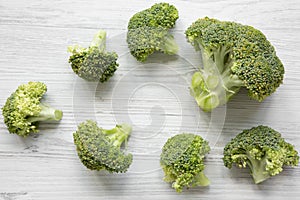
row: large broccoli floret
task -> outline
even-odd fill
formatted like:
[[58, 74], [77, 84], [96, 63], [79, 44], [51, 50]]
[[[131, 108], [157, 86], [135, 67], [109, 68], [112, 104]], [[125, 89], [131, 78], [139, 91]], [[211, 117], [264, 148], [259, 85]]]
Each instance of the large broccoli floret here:
[[210, 184], [210, 182], [203, 172], [204, 168], [204, 159], [205, 155], [210, 151], [210, 148], [207, 141], [206, 141], [200, 136], [194, 134], [186, 133], [182, 133], [169, 138], [163, 147], [162, 150], [160, 161], [161, 166], [165, 174], [164, 181], [172, 183], [172, 187], [178, 192], [181, 192], [184, 187], [188, 188], [198, 186], [206, 186]]
[[287, 143], [281, 135], [281, 134], [269, 127], [265, 126], [257, 126], [259, 127], [254, 127], [248, 130], [245, 130], [234, 138], [225, 146], [224, 151], [224, 156], [223, 160], [226, 167], [231, 168], [234, 163], [240, 168], [244, 168], [248, 166], [250, 170], [255, 183], [259, 183], [264, 181], [269, 178], [278, 174], [283, 170], [283, 166], [297, 166], [299, 162], [299, 158], [298, 153], [291, 144]]
[[7, 100], [3, 108], [2, 109], [2, 113], [4, 117], [4, 122], [7, 126], [10, 133], [14, 133], [24, 137], [30, 134], [31, 132], [36, 133], [38, 132], [38, 123], [41, 121], [50, 121], [54, 120], [57, 121], [61, 120], [63, 114], [62, 111], [52, 108], [48, 105], [40, 102], [43, 96], [46, 92], [47, 88], [45, 84], [40, 82], [29, 82], [28, 84], [24, 84], [20, 85], [17, 89]]
[[84, 48], [77, 45], [68, 47], [68, 51], [72, 54], [69, 59], [69, 63], [70, 63], [73, 70], [78, 76], [88, 81], [97, 81], [104, 82], [114, 75], [114, 73], [117, 69], [119, 65], [117, 62], [118, 57], [117, 53], [113, 52], [106, 52], [106, 32], [102, 30], [95, 35], [93, 40], [88, 48]]
[[120, 173], [126, 172], [132, 162], [132, 154], [125, 154], [120, 148], [123, 142], [127, 142], [127, 140], [131, 132], [131, 126], [126, 124], [116, 125], [116, 127], [110, 130], [106, 130], [100, 127], [98, 127], [96, 122], [89, 120], [79, 124], [78, 129], [73, 135], [75, 144], [77, 148], [77, 152], [79, 157], [81, 161], [88, 169], [95, 170], [106, 170], [111, 173], [115, 172], [117, 173], [122, 172]]
[[205, 111], [210, 111], [220, 105], [224, 104], [233, 96], [238, 92], [241, 87], [245, 87], [248, 91], [250, 98], [261, 101], [274, 92], [283, 81], [284, 69], [283, 65], [277, 56], [274, 48], [262, 32], [250, 26], [244, 25], [238, 23], [206, 18], [196, 20], [185, 32], [188, 40], [196, 50], [201, 50], [202, 55], [203, 67], [192, 76], [191, 91], [199, 106]]
[[169, 29], [173, 28], [178, 17], [178, 11], [174, 6], [167, 3], [157, 3], [150, 8], [139, 12], [132, 16], [128, 24], [127, 42], [131, 54], [139, 61], [143, 62], [147, 60], [148, 56], [152, 54], [156, 51], [162, 52], [166, 54], [176, 54], [178, 50], [178, 46], [175, 41], [173, 35], [169, 34]]

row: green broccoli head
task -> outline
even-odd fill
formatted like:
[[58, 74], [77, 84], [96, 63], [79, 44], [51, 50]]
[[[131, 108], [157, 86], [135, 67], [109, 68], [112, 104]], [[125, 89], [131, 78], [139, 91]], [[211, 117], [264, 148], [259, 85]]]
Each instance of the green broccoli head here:
[[101, 30], [95, 35], [93, 40], [91, 44], [88, 48], [84, 48], [77, 45], [68, 47], [68, 51], [72, 54], [69, 59], [69, 63], [71, 63], [71, 66], [75, 74], [84, 79], [88, 81], [97, 81], [104, 82], [114, 75], [114, 73], [117, 69], [119, 64], [117, 62], [118, 57], [117, 53], [113, 52], [106, 52], [106, 32]]
[[210, 151], [210, 148], [207, 141], [206, 141], [200, 136], [194, 134], [186, 133], [182, 133], [169, 138], [163, 147], [160, 159], [160, 163], [163, 170], [165, 174], [164, 181], [172, 183], [172, 187], [178, 192], [181, 192], [184, 187], [188, 188], [193, 187], [200, 185], [202, 186], [206, 186], [210, 184], [210, 182], [203, 172], [204, 168], [204, 159], [205, 155]]
[[126, 124], [116, 125], [116, 127], [110, 130], [106, 130], [102, 128], [97, 126], [97, 123], [91, 120], [88, 120], [78, 125], [78, 129], [73, 135], [75, 144], [77, 148], [77, 152], [79, 157], [81, 161], [88, 169], [95, 170], [106, 170], [111, 173], [115, 172], [118, 173], [123, 173], [127, 171], [132, 162], [132, 154], [125, 154], [120, 148], [123, 142], [127, 142], [127, 140], [131, 132], [131, 126]]
[[10, 95], [2, 109], [2, 113], [4, 117], [4, 122], [7, 126], [10, 133], [14, 133], [21, 136], [28, 136], [31, 132], [36, 133], [38, 132], [38, 123], [41, 121], [49, 121], [53, 120], [57, 121], [61, 120], [63, 114], [62, 111], [54, 109], [49, 106], [45, 104], [40, 102], [43, 96], [47, 92], [47, 87], [44, 83], [38, 82], [28, 82], [30, 83], [20, 85], [15, 92]]
[[248, 91], [250, 98], [261, 101], [274, 92], [283, 81], [284, 69], [283, 65], [280, 60], [276, 55], [275, 49], [262, 32], [250, 26], [240, 24], [235, 22], [222, 21], [206, 18], [196, 20], [185, 32], [188, 41], [193, 45], [196, 50], [201, 50], [203, 66], [199, 71], [194, 74], [192, 78], [191, 91], [199, 106], [205, 111], [210, 111], [220, 105], [224, 104], [233, 96], [238, 92], [241, 87], [245, 87]]
[[299, 162], [299, 158], [298, 153], [291, 144], [287, 143], [281, 135], [281, 134], [269, 127], [265, 126], [259, 126], [246, 130], [245, 130], [234, 138], [225, 146], [224, 151], [224, 155], [223, 159], [225, 167], [231, 168], [233, 164], [234, 164], [241, 168], [249, 167], [252, 176], [256, 184], [264, 181], [269, 178], [278, 174], [283, 170], [283, 166], [297, 166]]
[[147, 60], [148, 56], [152, 54], [157, 51], [172, 55], [177, 53], [178, 49], [178, 46], [175, 41], [173, 35], [169, 34], [169, 29], [173, 28], [178, 17], [178, 11], [174, 6], [167, 3], [157, 3], [150, 8], [139, 12], [132, 16], [128, 24], [127, 42], [131, 54], [139, 61], [143, 62]]

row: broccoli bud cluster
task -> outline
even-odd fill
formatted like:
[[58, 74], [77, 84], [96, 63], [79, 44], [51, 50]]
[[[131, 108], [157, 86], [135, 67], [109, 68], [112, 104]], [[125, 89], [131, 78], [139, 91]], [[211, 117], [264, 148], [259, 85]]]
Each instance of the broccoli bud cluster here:
[[224, 156], [223, 160], [226, 167], [231, 168], [233, 164], [241, 168], [249, 167], [250, 171], [255, 183], [259, 183], [264, 181], [269, 178], [278, 174], [283, 170], [283, 166], [297, 166], [299, 162], [299, 158], [298, 153], [291, 144], [286, 142], [282, 137], [280, 133], [269, 127], [261, 125], [250, 129], [245, 130], [239, 134], [234, 138], [225, 146], [224, 151]]
[[110, 172], [126, 172], [132, 162], [132, 154], [125, 154], [120, 148], [123, 142], [126, 142], [131, 132], [131, 126], [126, 124], [117, 125], [116, 127], [110, 130], [107, 130], [97, 126], [97, 123], [91, 120], [88, 120], [78, 125], [78, 129], [73, 135], [75, 144], [77, 148], [78, 155], [82, 162], [88, 169], [95, 170], [106, 170]]
[[28, 82], [30, 83], [20, 85], [10, 96], [2, 109], [2, 113], [4, 117], [4, 122], [7, 126], [10, 133], [14, 133], [21, 136], [28, 136], [31, 132], [35, 133], [39, 132], [38, 127], [39, 122], [44, 121], [57, 121], [61, 120], [63, 114], [62, 111], [53, 108], [46, 104], [41, 102], [43, 95], [47, 92], [47, 87], [44, 83], [40, 82]]
[[106, 52], [106, 32], [102, 30], [95, 35], [93, 40], [91, 44], [88, 48], [84, 48], [77, 45], [68, 47], [68, 51], [72, 54], [69, 59], [69, 63], [71, 63], [71, 66], [75, 74], [84, 79], [88, 81], [96, 81], [105, 82], [109, 80], [109, 78], [113, 76], [119, 65], [117, 62], [118, 56], [116, 52]]
[[127, 41], [130, 52], [137, 60], [143, 62], [147, 60], [148, 56], [158, 51], [167, 54], [171, 55], [176, 54], [178, 50], [178, 46], [174, 39], [173, 35], [169, 34], [169, 29], [173, 28], [178, 17], [178, 11], [174, 6], [167, 3], [157, 3], [150, 8], [139, 12], [132, 16], [128, 24]]
[[171, 182], [173, 187], [177, 192], [181, 192], [184, 187], [188, 188], [200, 185], [202, 186], [206, 186], [210, 184], [210, 182], [203, 172], [204, 168], [204, 159], [205, 155], [210, 151], [210, 148], [207, 141], [204, 140], [201, 136], [189, 133], [182, 133], [169, 138], [163, 147], [162, 150], [160, 161], [161, 166], [165, 174], [164, 180], [167, 182]]
[[[197, 20], [186, 29], [185, 34], [188, 42], [192, 44], [196, 51], [201, 51], [202, 66], [193, 74], [191, 82], [191, 92], [199, 106], [205, 111], [211, 111], [221, 105], [225, 104], [243, 88], [246, 88], [251, 99], [262, 101], [276, 91], [283, 81], [284, 67], [281, 61], [277, 56], [275, 49], [262, 32], [253, 27], [234, 22], [224, 21], [206, 17]], [[255, 183], [260, 183], [282, 172], [285, 166], [296, 167], [299, 162], [299, 156], [293, 145], [285, 141], [281, 134], [270, 127], [261, 125], [243, 131], [226, 144], [223, 153], [223, 162], [225, 167], [230, 168], [234, 166], [242, 168], [248, 167]], [[131, 124], [117, 124], [113, 129], [106, 129], [99, 127], [95, 121], [88, 120], [79, 124], [77, 129], [73, 134], [73, 139], [79, 159], [85, 167], [91, 170], [105, 170], [111, 173], [126, 173], [133, 161], [133, 155], [124, 149], [132, 130]], [[130, 19], [128, 24], [127, 41], [129, 50], [133, 57], [142, 62], [146, 61], [150, 55], [156, 52], [172, 55], [177, 53], [179, 48], [170, 30], [174, 27], [179, 16], [176, 7], [167, 3], [158, 3], [133, 15]], [[196, 186], [208, 186], [210, 181], [203, 172], [206, 167], [204, 163], [206, 155], [210, 152], [210, 147], [207, 141], [199, 135], [188, 133], [181, 133], [169, 138], [164, 145], [160, 157], [160, 164], [164, 174], [164, 181], [170, 183], [177, 192]], [[5, 123], [9, 132], [25, 137], [32, 133], [39, 133], [38, 124], [43, 121], [60, 121], [63, 115], [62, 111], [51, 107], [43, 101], [47, 88], [46, 84], [39, 82], [29, 82], [19, 86], [7, 99], [2, 111]], [[89, 47], [85, 48], [77, 45], [67, 47], [70, 53], [69, 62], [74, 73], [84, 80], [106, 82], [113, 76], [119, 65], [117, 61], [118, 57], [117, 53], [106, 51], [106, 32], [101, 30], [94, 37]]]
[[240, 24], [235, 22], [221, 21], [205, 17], [194, 22], [185, 32], [188, 41], [193, 45], [196, 50], [200, 50], [202, 55], [203, 68], [201, 68], [192, 77], [191, 91], [199, 106], [205, 111], [210, 111], [219, 106], [225, 103], [238, 92], [241, 87], [245, 87], [248, 91], [250, 98], [261, 101], [274, 92], [283, 81], [284, 69], [283, 65], [277, 56], [274, 48], [262, 32], [250, 26]]

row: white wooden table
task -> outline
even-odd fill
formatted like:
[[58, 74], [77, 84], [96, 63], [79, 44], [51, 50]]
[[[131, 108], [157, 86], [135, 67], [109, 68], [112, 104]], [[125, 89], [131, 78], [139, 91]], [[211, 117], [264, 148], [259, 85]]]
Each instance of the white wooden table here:
[[[129, 55], [125, 40], [126, 27], [129, 18], [136, 12], [151, 6], [155, 1], [126, 1], [122, 0], [82, 1], [69, 0], [63, 1], [31, 0], [33, 1], [0, 0], [0, 107], [4, 105], [6, 99], [20, 84], [30, 81], [42, 81], [49, 86], [45, 101], [65, 112], [61, 123], [41, 123], [41, 133], [24, 138], [9, 134], [0, 115], [0, 200], [71, 199], [210, 199], [296, 199], [300, 197], [300, 168], [286, 168], [284, 172], [259, 185], [254, 184], [247, 170], [225, 168], [221, 159], [224, 145], [240, 131], [261, 124], [268, 125], [281, 132], [287, 140], [295, 145], [296, 149], [300, 151], [300, 65], [300, 36], [300, 2], [296, 0], [261, 1], [257, 0], [168, 1], [177, 7], [180, 13], [180, 18], [173, 32], [181, 47], [179, 56], [167, 57], [159, 55], [143, 65], [137, 62]], [[202, 112], [189, 94], [189, 79], [199, 63], [198, 55], [186, 41], [182, 32], [196, 19], [205, 16], [213, 17], [223, 20], [232, 20], [253, 26], [263, 31], [275, 47], [286, 69], [284, 84], [270, 97], [261, 104], [247, 98], [247, 93], [243, 90], [226, 106], [221, 107], [211, 114]], [[117, 123], [125, 122], [133, 124], [134, 130], [128, 144], [128, 150], [134, 154], [134, 161], [127, 174], [112, 174], [87, 170], [78, 159], [73, 142], [72, 134], [76, 129], [78, 122], [89, 118], [97, 120], [100, 125], [106, 128], [111, 128]], [[160, 150], [167, 138], [180, 132], [191, 132], [199, 134], [209, 140], [212, 149], [206, 160], [207, 165], [205, 172], [212, 182], [210, 186], [194, 188], [179, 195], [166, 183], [162, 181], [163, 174], [159, 166]], [[76, 43], [86, 46], [99, 29], [105, 29], [108, 34], [108, 49], [116, 51], [119, 55], [120, 66], [114, 77], [108, 82], [97, 86], [80, 79], [73, 73], [68, 63], [67, 46]]]

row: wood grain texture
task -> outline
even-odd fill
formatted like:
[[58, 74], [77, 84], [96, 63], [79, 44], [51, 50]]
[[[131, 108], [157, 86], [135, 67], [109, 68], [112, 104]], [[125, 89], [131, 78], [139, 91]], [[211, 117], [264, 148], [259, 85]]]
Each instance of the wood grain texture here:
[[[295, 145], [296, 149], [300, 150], [300, 72], [299, 68], [300, 58], [300, 4], [298, 0], [283, 1], [259, 0], [230, 0], [226, 1], [216, 0], [169, 1], [179, 9], [180, 17], [173, 31], [181, 48], [178, 56], [168, 57], [157, 55], [156, 63], [150, 61], [142, 66], [129, 55], [125, 40], [125, 32], [128, 19], [136, 12], [152, 5], [155, 1], [133, 1], [111, 0], [94, 1], [56, 0], [9, 1], [0, 0], [0, 107], [4, 105], [6, 99], [19, 84], [31, 81], [43, 81], [48, 85], [47, 102], [64, 111], [64, 119], [59, 123], [44, 123], [40, 125], [41, 132], [37, 135], [32, 135], [25, 139], [9, 134], [0, 115], [0, 199], [6, 200], [95, 199], [295, 199], [300, 196], [300, 168], [287, 168], [279, 175], [259, 185], [254, 185], [247, 170], [234, 169], [229, 170], [224, 167], [221, 159], [224, 145], [241, 130], [260, 124], [269, 125], [282, 133], [287, 140]], [[226, 20], [233, 20], [256, 27], [264, 32], [276, 48], [278, 54], [285, 66], [286, 71], [284, 83], [272, 96], [262, 103], [249, 100], [245, 91], [241, 91], [231, 102], [210, 114], [202, 112], [189, 94], [189, 80], [199, 61], [198, 56], [184, 38], [183, 32], [196, 18], [208, 16]], [[134, 161], [127, 174], [112, 174], [89, 171], [79, 161], [73, 143], [72, 133], [76, 130], [77, 123], [88, 118], [96, 119], [101, 126], [109, 128], [120, 122], [133, 123], [134, 129], [128, 145], [128, 150], [134, 153]], [[162, 181], [163, 174], [159, 167], [159, 159], [160, 149], [168, 137], [182, 131], [198, 133], [207, 139], [213, 147], [206, 160], [207, 166], [205, 171], [212, 183], [208, 188], [194, 188], [179, 195], [167, 184]], [[67, 46], [76, 43], [87, 46], [94, 33], [101, 28], [108, 32], [108, 48], [116, 51], [120, 56], [120, 67], [113, 78], [107, 83], [99, 85], [88, 83], [76, 77], [68, 64]]]

